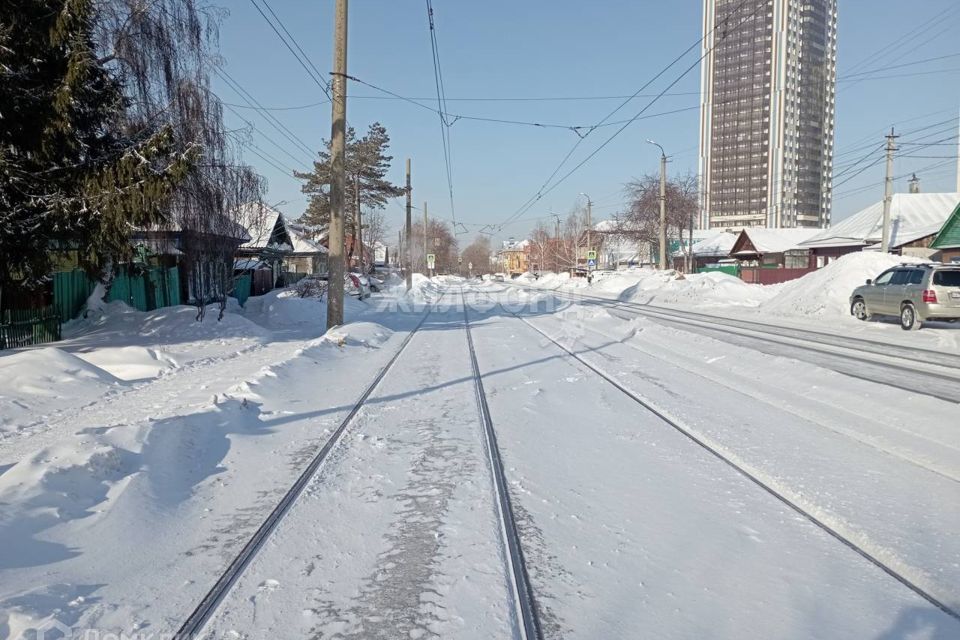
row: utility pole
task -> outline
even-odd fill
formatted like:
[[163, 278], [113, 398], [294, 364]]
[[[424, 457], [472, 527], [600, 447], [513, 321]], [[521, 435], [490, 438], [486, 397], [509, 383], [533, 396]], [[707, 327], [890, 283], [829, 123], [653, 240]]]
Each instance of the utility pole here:
[[890, 235], [890, 225], [891, 209], [893, 194], [894, 178], [893, 174], [894, 164], [894, 153], [896, 150], [895, 141], [899, 136], [895, 135], [893, 127], [891, 133], [886, 136], [887, 140], [886, 149], [886, 167], [885, 190], [883, 205], [883, 219], [881, 251], [884, 253], [889, 253]]
[[343, 323], [343, 306], [345, 266], [344, 261], [345, 157], [346, 108], [348, 0], [336, 0], [334, 39], [334, 69], [332, 83], [331, 164], [332, 176], [330, 194], [331, 209], [328, 236], [328, 263], [329, 267], [327, 325], [328, 330]]
[[408, 157], [406, 161], [406, 217], [405, 221], [406, 237], [406, 256], [407, 268], [405, 278], [407, 291], [411, 291], [412, 285], [413, 251], [412, 246], [412, 200], [411, 173], [411, 161]]
[[661, 152], [660, 177], [660, 202], [659, 257], [659, 266], [662, 271], [668, 269], [667, 248], [667, 231], [666, 208], [666, 179], [667, 157], [662, 146], [656, 142], [648, 139], [647, 142], [659, 148]]
[[402, 268], [403, 244], [403, 230], [398, 230], [398, 240], [397, 251], [394, 260], [395, 263], [398, 268]]
[[560, 269], [560, 219], [558, 215], [551, 213], [551, 214], [555, 219], [555, 245], [554, 249], [555, 265], [555, 270], [559, 275]]
[[586, 238], [586, 264], [588, 279], [589, 281], [590, 275], [589, 254], [592, 249], [591, 235], [592, 225], [592, 199], [585, 193], [581, 192], [580, 195], [584, 196], [587, 200], [587, 205]]
[[428, 218], [427, 202], [424, 202], [423, 207], [423, 239], [424, 255], [425, 273], [429, 278], [430, 276], [429, 268], [427, 264], [428, 246], [427, 240]]

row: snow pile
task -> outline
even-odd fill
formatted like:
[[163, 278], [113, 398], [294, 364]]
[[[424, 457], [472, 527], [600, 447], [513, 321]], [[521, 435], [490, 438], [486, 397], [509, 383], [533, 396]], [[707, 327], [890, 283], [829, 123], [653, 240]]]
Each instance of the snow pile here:
[[443, 293], [443, 287], [437, 282], [420, 273], [414, 273], [412, 276], [412, 286], [410, 292], [407, 291], [405, 281], [399, 284], [390, 288], [389, 292], [396, 297], [410, 301], [415, 303], [426, 304], [434, 302], [440, 298]]
[[904, 262], [924, 262], [918, 259], [874, 252], [857, 252], [846, 255], [824, 267], [801, 278], [779, 285], [777, 293], [760, 307], [762, 312], [780, 316], [849, 316], [849, 297], [853, 289], [865, 283], [866, 279], [874, 279], [883, 271]]
[[44, 418], [47, 414], [75, 404], [78, 398], [97, 398], [120, 382], [116, 377], [76, 356], [57, 348], [48, 347], [27, 351], [10, 353], [0, 356], [0, 433]]
[[642, 271], [639, 282], [619, 295], [621, 299], [650, 304], [673, 304], [691, 306], [730, 307], [757, 307], [773, 294], [773, 289], [766, 287], [746, 283], [738, 278], [719, 272], [688, 275], [680, 279], [675, 272]]
[[146, 346], [213, 340], [226, 337], [265, 338], [269, 335], [260, 327], [232, 311], [229, 303], [223, 318], [218, 320], [220, 311], [218, 305], [208, 305], [202, 322], [197, 320], [197, 307], [184, 305], [163, 308], [148, 312], [141, 312], [118, 300], [103, 305], [100, 309], [101, 313], [95, 317], [77, 319], [64, 324], [63, 336], [71, 341], [82, 338], [85, 345], [112, 346], [119, 344], [138, 344]]
[[[319, 336], [325, 329], [327, 313], [327, 297], [322, 299], [311, 297], [302, 298], [294, 288], [272, 290], [264, 295], [249, 298], [244, 309], [244, 316], [257, 324], [270, 329], [307, 328], [315, 327]], [[366, 304], [359, 302], [355, 297], [344, 295], [344, 312], [346, 317], [352, 317], [366, 309]]]
[[139, 381], [158, 377], [165, 372], [178, 366], [177, 359], [161, 350], [140, 346], [119, 346], [115, 347], [102, 347], [86, 353], [77, 353], [80, 358], [93, 365], [124, 381]]
[[355, 322], [328, 330], [320, 340], [325, 343], [331, 343], [341, 346], [348, 345], [372, 348], [378, 348], [388, 341], [393, 334], [392, 331], [381, 325], [371, 322]]

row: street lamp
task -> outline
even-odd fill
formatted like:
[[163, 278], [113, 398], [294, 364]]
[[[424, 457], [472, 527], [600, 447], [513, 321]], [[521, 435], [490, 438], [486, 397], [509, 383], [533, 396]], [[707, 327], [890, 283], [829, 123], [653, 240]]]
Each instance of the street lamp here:
[[591, 239], [592, 221], [592, 201], [589, 195], [581, 191], [579, 195], [584, 196], [587, 200], [587, 221], [586, 238], [587, 264], [588, 282], [590, 279], [590, 275], [589, 254], [592, 249]]
[[554, 248], [555, 264], [555, 270], [559, 275], [560, 269], [560, 223], [561, 225], [560, 217], [554, 213], [549, 214], [555, 218], [555, 244]]
[[647, 138], [648, 143], [659, 148], [661, 152], [660, 185], [660, 222], [659, 245], [659, 265], [661, 270], [666, 270], [668, 265], [667, 258], [667, 232], [666, 209], [666, 173], [667, 157], [664, 148], [658, 143]]

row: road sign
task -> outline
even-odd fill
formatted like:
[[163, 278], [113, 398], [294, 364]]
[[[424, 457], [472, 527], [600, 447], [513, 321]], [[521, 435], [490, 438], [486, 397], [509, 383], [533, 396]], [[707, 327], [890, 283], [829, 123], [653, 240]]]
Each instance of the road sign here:
[[426, 259], [427, 257], [427, 265], [428, 269], [432, 269], [431, 270], [435, 268], [435, 258], [436, 258], [435, 254], [427, 254]]
[[596, 264], [597, 256], [597, 251], [593, 250], [587, 252], [587, 257], [588, 261], [593, 261], [594, 264]]
[[473, 269], [473, 264], [474, 263], [470, 262], [468, 264], [468, 269], [471, 270]]
[[462, 257], [458, 257], [458, 265], [462, 265], [463, 262]]
[[598, 262], [594, 259], [588, 259], [587, 263], [588, 267], [596, 267], [597, 263]]

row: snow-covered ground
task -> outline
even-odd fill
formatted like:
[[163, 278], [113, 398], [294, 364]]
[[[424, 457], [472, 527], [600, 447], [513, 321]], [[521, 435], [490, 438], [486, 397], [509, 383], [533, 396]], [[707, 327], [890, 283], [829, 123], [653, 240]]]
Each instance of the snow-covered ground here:
[[[465, 293], [487, 399], [498, 437], [540, 618], [546, 638], [960, 638], [960, 623], [851, 549], [859, 548], [950, 611], [960, 608], [960, 447], [956, 404], [645, 318], [620, 318], [599, 307], [499, 283], [416, 277], [411, 293], [401, 286], [363, 302], [349, 298], [346, 325], [324, 335], [325, 304], [280, 290], [196, 323], [194, 308], [180, 307], [143, 314], [113, 303], [99, 315], [70, 325], [64, 342], [0, 356], [0, 638], [27, 637], [45, 624], [146, 638], [174, 632], [432, 305], [434, 310], [378, 386], [301, 497], [218, 609], [207, 630], [214, 638], [507, 638], [519, 632], [469, 359], [461, 296]], [[855, 328], [876, 335], [950, 345], [959, 332], [938, 327], [908, 334], [892, 324], [853, 322], [844, 309], [849, 288], [883, 269], [882, 255], [839, 262], [801, 281], [764, 289], [716, 274], [679, 280], [650, 271], [615, 274], [587, 283], [551, 276], [524, 285], [751, 318], [848, 334]], [[536, 326], [848, 541], [843, 543], [669, 426], [535, 331]]]
[[823, 268], [796, 280], [776, 285], [762, 285], [746, 283], [736, 277], [716, 272], [678, 277], [673, 271], [663, 272], [650, 269], [634, 269], [617, 272], [599, 272], [591, 285], [583, 278], [572, 278], [567, 274], [546, 274], [539, 279], [523, 278], [517, 282], [522, 286], [573, 294], [581, 294], [736, 318], [839, 334], [885, 340], [905, 345], [960, 353], [960, 324], [931, 323], [921, 331], [905, 335], [893, 318], [861, 322], [850, 316], [849, 297], [853, 289], [892, 266], [918, 259], [871, 252], [847, 254]]

